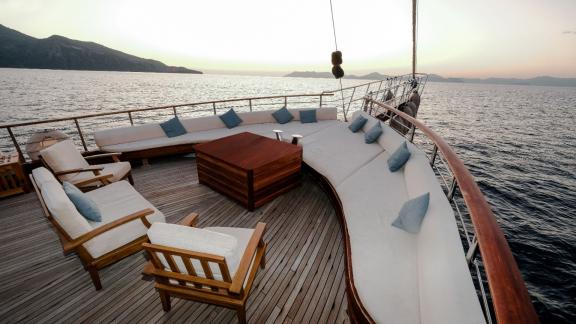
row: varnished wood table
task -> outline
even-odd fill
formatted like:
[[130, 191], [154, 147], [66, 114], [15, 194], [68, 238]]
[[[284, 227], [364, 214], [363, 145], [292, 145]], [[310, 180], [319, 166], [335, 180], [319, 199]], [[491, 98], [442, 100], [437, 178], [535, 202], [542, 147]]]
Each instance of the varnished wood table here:
[[199, 182], [237, 201], [251, 211], [270, 201], [298, 185], [301, 180], [302, 148], [298, 146], [247, 132], [245, 132], [194, 146], [197, 156], [197, 165]]
[[15, 195], [21, 193], [25, 193], [29, 192], [28, 182], [19, 159], [19, 155], [16, 153], [12, 153], [0, 157], [0, 198]]

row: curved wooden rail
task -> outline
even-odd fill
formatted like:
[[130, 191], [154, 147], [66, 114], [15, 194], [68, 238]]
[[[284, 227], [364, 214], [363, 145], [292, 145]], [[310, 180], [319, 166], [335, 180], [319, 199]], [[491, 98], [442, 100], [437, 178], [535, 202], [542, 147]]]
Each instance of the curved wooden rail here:
[[516, 323], [521, 324], [540, 323], [522, 277], [506, 239], [486, 199], [470, 173], [464, 164], [449, 145], [437, 134], [417, 119], [386, 104], [366, 97], [367, 101], [393, 112], [406, 120], [425, 134], [429, 139], [433, 141], [443, 155], [454, 176], [469, 212], [474, 227], [484, 266], [494, 307], [496, 320], [500, 323]]

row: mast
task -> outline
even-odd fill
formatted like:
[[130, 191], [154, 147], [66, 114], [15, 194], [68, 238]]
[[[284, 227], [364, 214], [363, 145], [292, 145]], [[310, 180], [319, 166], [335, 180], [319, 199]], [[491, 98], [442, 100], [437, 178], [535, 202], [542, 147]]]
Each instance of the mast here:
[[417, 10], [417, 0], [412, 0], [412, 53], [412, 74], [413, 78], [415, 78], [416, 68], [416, 38], [417, 16], [416, 14]]

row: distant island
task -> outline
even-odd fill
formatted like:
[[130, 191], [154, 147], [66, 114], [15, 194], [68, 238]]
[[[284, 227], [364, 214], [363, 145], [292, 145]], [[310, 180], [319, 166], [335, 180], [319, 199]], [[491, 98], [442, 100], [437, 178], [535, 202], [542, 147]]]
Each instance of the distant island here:
[[43, 39], [35, 38], [4, 26], [0, 24], [0, 67], [19, 68], [75, 70], [110, 71], [145, 72], [178, 73], [184, 73], [201, 74], [202, 72], [182, 67], [169, 66], [159, 61], [141, 58], [115, 50], [93, 42], [79, 41], [56, 35]]
[[[498, 84], [517, 85], [551, 86], [557, 86], [576, 87], [576, 78], [559, 78], [547, 76], [541, 76], [527, 79], [509, 78], [488, 78], [484, 79], [478, 78], [447, 78], [434, 74], [430, 74], [428, 80], [431, 82], [443, 82], [466, 83]], [[306, 71], [302, 72], [296, 71], [284, 76], [287, 77], [320, 78], [334, 78], [330, 72], [324, 72]], [[379, 80], [385, 79], [389, 76], [375, 72], [369, 74], [360, 76], [352, 75], [345, 76], [346, 79]]]

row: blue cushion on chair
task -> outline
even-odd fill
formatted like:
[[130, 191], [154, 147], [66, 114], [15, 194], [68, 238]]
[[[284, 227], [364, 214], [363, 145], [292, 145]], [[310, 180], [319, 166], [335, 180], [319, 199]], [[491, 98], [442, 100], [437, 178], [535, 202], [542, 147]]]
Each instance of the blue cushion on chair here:
[[429, 204], [429, 193], [427, 193], [422, 195], [405, 202], [401, 209], [397, 218], [392, 222], [392, 226], [399, 228], [413, 234], [417, 234], [419, 232], [423, 219], [426, 214]]
[[353, 133], [359, 132], [358, 131], [366, 124], [367, 120], [367, 119], [360, 115], [358, 115], [354, 120], [348, 127]]
[[219, 117], [226, 126], [226, 127], [230, 129], [235, 127], [239, 125], [239, 124], [243, 122], [241, 118], [236, 113], [232, 107], [229, 111], [219, 116]]
[[389, 169], [392, 173], [393, 172], [397, 171], [402, 168], [409, 159], [411, 155], [411, 153], [408, 148], [406, 142], [403, 142], [397, 150], [389, 157], [388, 162]]
[[272, 113], [272, 115], [278, 123], [283, 124], [290, 122], [294, 117], [288, 110], [286, 107], [284, 107]]
[[317, 121], [316, 113], [316, 109], [312, 109], [310, 110], [301, 110], [299, 111], [300, 119], [301, 123], [316, 123]]
[[382, 127], [379, 121], [371, 128], [365, 134], [365, 143], [368, 144], [375, 142], [381, 135], [383, 131]]
[[165, 133], [167, 137], [174, 137], [186, 134], [187, 132], [186, 130], [179, 120], [177, 116], [173, 118], [160, 124], [161, 127]]
[[67, 182], [63, 182], [63, 188], [66, 194], [75, 206], [79, 213], [87, 219], [96, 222], [102, 222], [102, 217], [101, 212], [96, 204], [93, 200], [71, 183]]

